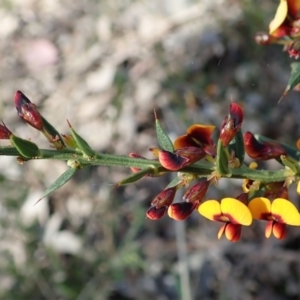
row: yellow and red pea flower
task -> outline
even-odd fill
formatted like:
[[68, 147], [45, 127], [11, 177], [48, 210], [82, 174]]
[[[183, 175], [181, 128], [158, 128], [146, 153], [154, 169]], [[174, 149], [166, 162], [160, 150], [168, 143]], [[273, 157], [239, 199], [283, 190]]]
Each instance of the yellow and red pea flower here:
[[198, 212], [203, 216], [212, 221], [220, 222], [225, 223], [220, 229], [218, 233], [218, 239], [220, 239], [224, 233], [227, 239], [234, 242], [239, 240], [241, 233], [242, 225], [247, 226], [251, 225], [252, 221], [252, 216], [250, 211], [244, 203], [238, 199], [227, 197], [229, 198], [224, 198], [219, 202], [215, 200], [208, 200], [201, 204], [198, 208]]
[[246, 132], [244, 135], [244, 140], [245, 150], [248, 155], [249, 156], [254, 159], [266, 160], [274, 158], [278, 158], [282, 155], [286, 155], [286, 152], [284, 148], [278, 144], [274, 143], [266, 142], [259, 142], [254, 136], [251, 132]]
[[289, 200], [282, 198], [276, 198], [272, 203], [268, 198], [262, 197], [258, 197], [253, 199], [249, 202], [248, 206], [254, 219], [263, 220], [268, 222], [266, 227], [265, 234], [266, 238], [270, 237], [272, 233], [275, 237], [279, 239], [283, 239], [286, 235], [286, 225], [300, 226], [300, 215], [297, 209]]

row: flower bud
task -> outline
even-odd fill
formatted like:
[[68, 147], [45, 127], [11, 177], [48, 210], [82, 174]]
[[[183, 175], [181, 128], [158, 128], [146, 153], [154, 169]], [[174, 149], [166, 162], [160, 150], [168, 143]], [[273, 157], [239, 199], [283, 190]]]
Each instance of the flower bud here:
[[152, 220], [157, 220], [163, 217], [166, 213], [168, 208], [167, 206], [163, 206], [159, 208], [156, 207], [156, 206], [152, 206], [147, 210], [146, 214], [147, 218], [148, 218]]
[[35, 128], [40, 131], [42, 131], [44, 127], [42, 117], [37, 109], [35, 104], [31, 103], [29, 99], [21, 92], [17, 91], [15, 95], [15, 99], [14, 100], [16, 109], [17, 109], [19, 117], [22, 119], [31, 126]]
[[179, 202], [177, 203], [171, 204], [168, 209], [168, 213], [169, 217], [173, 219], [178, 221], [187, 219], [192, 213], [198, 205], [196, 202]]
[[222, 142], [223, 146], [226, 147], [234, 137], [241, 126], [243, 121], [243, 111], [241, 107], [237, 104], [235, 103], [231, 103], [230, 105], [229, 114], [230, 115], [226, 116], [221, 127], [221, 131], [219, 137]]
[[151, 206], [156, 206], [154, 207], [159, 208], [163, 206], [167, 206], [167, 207], [172, 204], [173, 201], [176, 193], [176, 187], [172, 187], [166, 189], [161, 192], [155, 197], [151, 203]]
[[286, 155], [286, 152], [284, 148], [280, 145], [275, 143], [265, 142], [259, 142], [254, 136], [251, 132], [246, 132], [244, 135], [244, 139], [245, 149], [246, 153], [252, 158], [255, 159], [266, 160], [274, 158], [280, 158], [281, 155]]
[[201, 181], [186, 191], [186, 192], [183, 197], [183, 201], [184, 200], [187, 202], [195, 202], [200, 203], [205, 195], [209, 186], [210, 182], [205, 180], [206, 181]]
[[12, 133], [6, 126], [2, 120], [2, 123], [3, 125], [0, 124], [0, 139], [10, 139], [10, 137], [12, 134]]
[[167, 170], [176, 171], [180, 170], [181, 169], [190, 164], [190, 159], [185, 157], [183, 157], [171, 152], [163, 150], [160, 150], [159, 153], [159, 161], [163, 167], [167, 169]]

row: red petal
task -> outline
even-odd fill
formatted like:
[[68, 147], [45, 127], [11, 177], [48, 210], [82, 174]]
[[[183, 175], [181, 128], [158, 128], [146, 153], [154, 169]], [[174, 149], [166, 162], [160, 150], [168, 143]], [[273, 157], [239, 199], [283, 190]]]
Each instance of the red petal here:
[[180, 203], [175, 203], [169, 206], [168, 211], [168, 216], [176, 220], [184, 220], [188, 218], [190, 216], [197, 206], [197, 203], [185, 202], [178, 202]]
[[159, 193], [154, 199], [151, 204], [152, 206], [156, 206], [156, 208], [159, 208], [163, 206], [167, 206], [168, 207], [173, 202], [176, 192], [176, 187], [171, 187], [173, 188], [168, 188]]
[[161, 218], [166, 214], [167, 210], [167, 206], [159, 207], [161, 208], [156, 208], [155, 206], [151, 206], [147, 211], [146, 214], [147, 218], [148, 218], [152, 220], [157, 220]]
[[159, 161], [163, 167], [167, 169], [167, 170], [176, 171], [177, 171], [183, 168], [189, 164], [190, 161], [191, 160], [185, 157], [182, 157], [169, 151], [161, 150], [159, 153]]
[[187, 202], [192, 202], [196, 201], [199, 203], [200, 203], [205, 195], [210, 184], [210, 182], [205, 180], [204, 181], [200, 181], [200, 182], [194, 185], [194, 186], [187, 190], [183, 197], [183, 199]]
[[241, 235], [242, 226], [238, 224], [227, 223], [226, 225], [227, 225], [225, 229], [225, 234], [226, 238], [230, 241], [235, 242], [239, 240]]
[[245, 150], [246, 152], [251, 158], [265, 160], [273, 158], [278, 158], [282, 155], [286, 154], [285, 150], [280, 145], [268, 143], [266, 142], [262, 143], [256, 140], [256, 139], [252, 133], [248, 132], [247, 131], [244, 135]]
[[242, 108], [236, 103], [231, 103], [229, 111], [230, 117], [233, 121], [233, 125], [235, 130], [241, 126], [243, 121], [244, 115]]
[[275, 222], [274, 221], [273, 228], [273, 233], [274, 235], [277, 239], [281, 239], [285, 238], [286, 234], [286, 224]]

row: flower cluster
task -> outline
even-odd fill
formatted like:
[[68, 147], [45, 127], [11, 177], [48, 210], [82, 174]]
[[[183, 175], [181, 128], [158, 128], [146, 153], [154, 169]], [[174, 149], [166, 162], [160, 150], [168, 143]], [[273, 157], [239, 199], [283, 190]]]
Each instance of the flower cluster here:
[[[228, 114], [224, 119], [219, 132], [218, 142], [214, 143], [212, 137], [215, 127], [210, 125], [195, 124], [189, 127], [184, 135], [178, 136], [172, 144], [160, 127], [158, 131], [158, 138], [161, 148], [151, 148], [150, 150], [163, 168], [156, 176], [160, 176], [167, 171], [178, 172], [178, 177], [170, 183], [167, 188], [156, 196], [146, 214], [149, 219], [157, 220], [166, 215], [176, 220], [184, 220], [196, 210], [201, 215], [210, 220], [223, 223], [218, 234], [219, 240], [224, 234], [229, 241], [237, 241], [241, 238], [242, 226], [250, 226], [254, 219], [267, 221], [265, 236], [269, 238], [272, 232], [276, 238], [283, 239], [286, 234], [286, 225], [300, 226], [300, 215], [296, 207], [288, 199], [288, 188], [295, 178], [299, 168], [299, 163], [289, 156], [289, 150], [282, 144], [260, 137], [248, 132], [243, 135], [241, 130], [244, 114], [242, 107], [235, 103], [231, 103]], [[221, 177], [230, 178], [234, 170], [245, 169], [244, 158], [245, 152], [251, 159], [262, 160], [276, 159], [285, 166], [286, 180], [282, 181], [273, 180], [256, 180], [245, 177], [242, 185], [243, 193], [236, 197], [227, 197], [218, 201], [214, 199], [203, 201], [210, 185], [217, 182]], [[200, 166], [201, 161], [212, 166], [211, 171], [205, 178], [188, 173], [189, 166]], [[177, 189], [188, 187], [181, 202], [173, 203]], [[256, 170], [257, 164], [253, 162], [247, 167], [249, 173]], [[137, 154], [130, 153], [131, 157], [146, 159]], [[140, 169], [132, 168], [133, 173], [140, 172]], [[192, 183], [197, 179], [198, 183]]]
[[[186, 133], [178, 137], [172, 142], [156, 117], [156, 130], [159, 147], [149, 149], [155, 158], [148, 159], [136, 153], [130, 153], [129, 157], [117, 156], [96, 152], [72, 127], [69, 122], [70, 134], [64, 135], [59, 133], [41, 114], [37, 108], [21, 91], [15, 93], [15, 104], [19, 117], [44, 135], [55, 149], [50, 151], [39, 148], [36, 144], [29, 140], [23, 139], [13, 134], [4, 123], [0, 124], [0, 139], [9, 140], [12, 146], [1, 147], [1, 152], [18, 156], [18, 161], [23, 162], [31, 159], [54, 158], [67, 161], [68, 170], [59, 177], [46, 191], [40, 199], [57, 189], [70, 180], [79, 169], [89, 165], [105, 165], [126, 166], [131, 168], [133, 174], [119, 182], [116, 186], [132, 183], [144, 177], [160, 177], [167, 173], [176, 172], [177, 176], [155, 197], [146, 213], [147, 217], [152, 220], [157, 220], [166, 215], [175, 220], [185, 220], [195, 211], [209, 220], [223, 223], [218, 234], [218, 239], [225, 235], [229, 241], [237, 241], [241, 238], [242, 227], [251, 225], [254, 219], [267, 221], [265, 236], [270, 237], [272, 233], [276, 238], [281, 239], [286, 236], [286, 225], [300, 226], [300, 215], [298, 209], [289, 199], [288, 190], [292, 183], [296, 181], [300, 182], [300, 152], [286, 145], [249, 132], [242, 134], [242, 125], [244, 118], [244, 113], [242, 107], [236, 103], [231, 103], [228, 114], [223, 120], [218, 136], [217, 142], [214, 142], [215, 125], [194, 124], [187, 129]], [[210, 199], [205, 199], [208, 190], [211, 185], [216, 184], [222, 178], [236, 178], [243, 179], [241, 186], [242, 193], [236, 197], [226, 197], [220, 200]], [[280, 170], [274, 171], [259, 170], [256, 161], [275, 159], [284, 167]], [[180, 202], [174, 201], [177, 190], [187, 188]], [[248, 164], [244, 162], [245, 154], [255, 160]], [[300, 195], [300, 183], [296, 190]]]
[[296, 58], [300, 58], [300, 18], [299, 14], [300, 8], [300, 0], [280, 0], [280, 2], [273, 20], [269, 23], [269, 34], [263, 32], [257, 33], [255, 37], [256, 42], [261, 45], [266, 45], [274, 43], [280, 44], [284, 45], [284, 49], [288, 51], [289, 55]]

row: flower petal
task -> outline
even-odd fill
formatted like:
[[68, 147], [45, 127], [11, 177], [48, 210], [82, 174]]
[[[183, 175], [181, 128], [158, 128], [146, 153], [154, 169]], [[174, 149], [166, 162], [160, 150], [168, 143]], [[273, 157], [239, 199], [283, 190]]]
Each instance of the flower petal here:
[[201, 215], [208, 219], [213, 221], [217, 221], [219, 220], [218, 218], [222, 215], [221, 206], [219, 202], [215, 200], [207, 200], [199, 206], [198, 211]]
[[222, 225], [218, 232], [218, 236], [217, 234], [218, 239], [221, 239], [222, 236], [225, 232], [226, 226], [229, 224], [227, 223], [226, 223]]
[[[275, 220], [281, 223], [285, 223], [289, 225], [299, 226], [300, 224], [300, 215], [296, 207], [288, 200], [281, 198], [277, 198], [272, 202], [271, 211], [273, 216]], [[276, 219], [276, 217], [280, 217], [280, 221]]]
[[226, 238], [230, 241], [235, 242], [239, 240], [241, 235], [242, 226], [238, 224], [237, 224], [228, 223], [224, 225], [227, 225], [225, 229], [225, 234]]
[[287, 16], [288, 12], [288, 5], [287, 0], [281, 0], [276, 12], [274, 19], [270, 22], [269, 27], [269, 33], [272, 34], [285, 20]]
[[273, 233], [274, 235], [277, 239], [281, 239], [285, 238], [286, 234], [286, 224], [275, 222], [274, 221], [273, 228]]
[[294, 19], [298, 19], [300, 8], [300, 1], [298, 0], [287, 0], [288, 10], [288, 15], [294, 18]]
[[232, 198], [225, 198], [221, 200], [221, 209], [223, 214], [227, 216], [232, 224], [239, 224], [249, 226], [252, 222], [252, 216], [250, 211], [247, 206], [240, 201], [236, 199]]
[[198, 147], [202, 146], [200, 144], [195, 142], [190, 136], [186, 135], [182, 135], [182, 136], [177, 137], [174, 142], [174, 149], [176, 150], [181, 148], [190, 147]]
[[176, 202], [178, 203], [171, 204], [168, 209], [168, 214], [170, 218], [174, 218], [173, 219], [178, 221], [187, 219], [193, 212], [195, 209], [197, 205], [197, 203], [187, 202]]
[[259, 197], [253, 199], [249, 202], [248, 207], [254, 219], [266, 220], [270, 220], [271, 214], [271, 203], [269, 199], [263, 197]]
[[274, 223], [274, 221], [268, 221], [268, 222], [265, 229], [265, 236], [266, 238], [270, 238], [270, 236], [271, 236]]
[[212, 142], [211, 135], [216, 126], [210, 125], [194, 124], [187, 129], [187, 133], [191, 138], [201, 144], [202, 146], [209, 145], [213, 145], [213, 140]]

